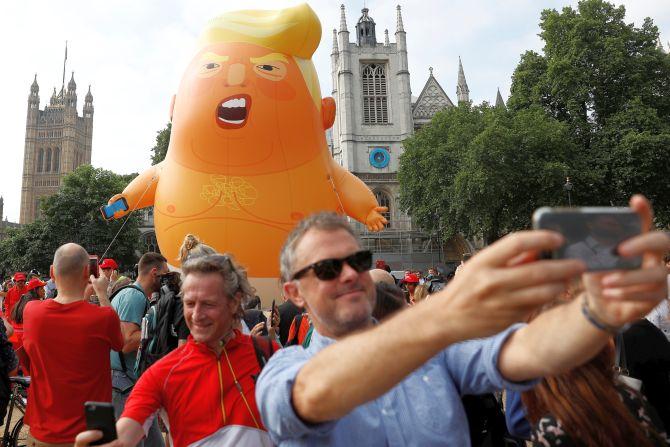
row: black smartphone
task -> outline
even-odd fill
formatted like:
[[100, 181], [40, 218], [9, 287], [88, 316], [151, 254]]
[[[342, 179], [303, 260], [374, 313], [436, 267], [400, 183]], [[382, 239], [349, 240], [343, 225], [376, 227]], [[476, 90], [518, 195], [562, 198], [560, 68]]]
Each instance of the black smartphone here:
[[617, 250], [620, 243], [640, 234], [642, 230], [641, 217], [630, 208], [602, 207], [568, 208], [553, 208], [545, 207], [536, 210], [533, 216], [533, 228], [551, 230], [561, 233], [565, 239], [565, 243], [552, 253], [548, 253], [545, 257], [557, 259], [563, 259], [567, 258], [584, 260], [589, 271], [601, 271], [625, 269], [638, 269], [641, 265], [641, 257], [628, 258], [620, 257]]
[[267, 327], [272, 327], [273, 323], [273, 318], [275, 314], [276, 310], [276, 306], [275, 301], [273, 298], [271, 309], [270, 317], [269, 322], [269, 326]]
[[96, 255], [89, 255], [89, 270], [90, 274], [97, 278], [99, 277], [99, 257]]
[[111, 204], [103, 206], [100, 209], [102, 215], [105, 220], [109, 220], [113, 218], [115, 212], [120, 211], [124, 211], [128, 210], [128, 204], [125, 198], [122, 197]]
[[113, 404], [106, 402], [95, 402], [89, 401], [84, 403], [87, 429], [90, 430], [101, 430], [104, 436], [99, 440], [90, 444], [93, 445], [99, 445], [111, 442], [117, 438], [117, 434], [115, 425], [116, 421], [114, 415]]

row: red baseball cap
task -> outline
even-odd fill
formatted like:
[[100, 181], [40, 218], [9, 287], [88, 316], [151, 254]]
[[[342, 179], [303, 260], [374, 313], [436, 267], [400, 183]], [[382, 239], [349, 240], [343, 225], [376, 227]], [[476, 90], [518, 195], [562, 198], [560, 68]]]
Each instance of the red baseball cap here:
[[409, 273], [405, 275], [404, 280], [405, 283], [419, 283], [419, 279], [417, 275], [413, 273]]
[[13, 277], [14, 281], [24, 281], [26, 280], [26, 276], [25, 273], [21, 272], [16, 272]]
[[100, 269], [110, 269], [117, 270], [118, 268], [118, 264], [111, 258], [107, 258], [102, 261], [100, 265], [99, 264]]
[[42, 281], [38, 278], [33, 278], [28, 282], [26, 286], [26, 290], [29, 291], [35, 289], [39, 287], [44, 287], [47, 283]]

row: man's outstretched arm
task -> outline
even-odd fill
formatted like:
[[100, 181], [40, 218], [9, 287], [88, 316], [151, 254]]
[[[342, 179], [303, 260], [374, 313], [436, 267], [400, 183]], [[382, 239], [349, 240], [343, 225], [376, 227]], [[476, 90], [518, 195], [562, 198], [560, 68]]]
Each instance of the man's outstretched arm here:
[[[610, 339], [611, 334], [605, 330], [599, 329], [585, 317], [583, 307], [586, 303], [586, 312], [600, 322], [614, 329], [644, 317], [662, 300], [667, 297], [667, 271], [661, 257], [670, 249], [670, 240], [666, 234], [659, 232], [648, 232], [620, 244], [618, 250], [621, 255], [630, 257], [643, 256], [642, 268], [625, 272], [593, 273], [583, 275], [584, 291], [569, 303], [556, 307], [541, 314], [527, 326], [514, 333], [502, 348], [498, 363], [501, 374], [510, 381], [520, 381], [547, 375], [555, 375], [575, 367], [587, 361], [599, 352]], [[646, 231], [651, 226], [652, 214], [649, 203], [640, 195], [631, 199], [631, 207], [641, 215]]]

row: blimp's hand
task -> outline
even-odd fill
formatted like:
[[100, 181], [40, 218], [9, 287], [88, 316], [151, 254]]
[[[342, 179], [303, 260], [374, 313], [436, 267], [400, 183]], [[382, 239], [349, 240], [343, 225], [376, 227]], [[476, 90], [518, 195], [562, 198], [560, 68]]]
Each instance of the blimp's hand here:
[[[115, 203], [120, 200], [125, 200], [126, 205], [128, 202], [127, 198], [122, 194], [116, 194], [109, 199], [108, 204], [109, 205], [111, 205]], [[131, 211], [128, 206], [125, 210], [119, 210], [115, 211], [112, 218], [117, 219], [121, 218], [125, 216], [131, 212]]]
[[366, 218], [365, 223], [369, 231], [381, 231], [388, 222], [386, 218], [381, 214], [388, 211], [387, 207], [378, 206], [372, 209]]

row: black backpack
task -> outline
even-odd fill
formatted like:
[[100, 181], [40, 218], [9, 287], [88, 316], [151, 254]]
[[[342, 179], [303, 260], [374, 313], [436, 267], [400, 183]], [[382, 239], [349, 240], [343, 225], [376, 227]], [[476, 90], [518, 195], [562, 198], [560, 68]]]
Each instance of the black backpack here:
[[177, 329], [183, 322], [183, 304], [180, 296], [167, 286], [163, 286], [160, 291], [158, 300], [150, 306], [142, 321], [142, 329], [140, 345], [136, 358], [135, 371], [137, 378], [154, 363], [178, 347], [178, 336]]

